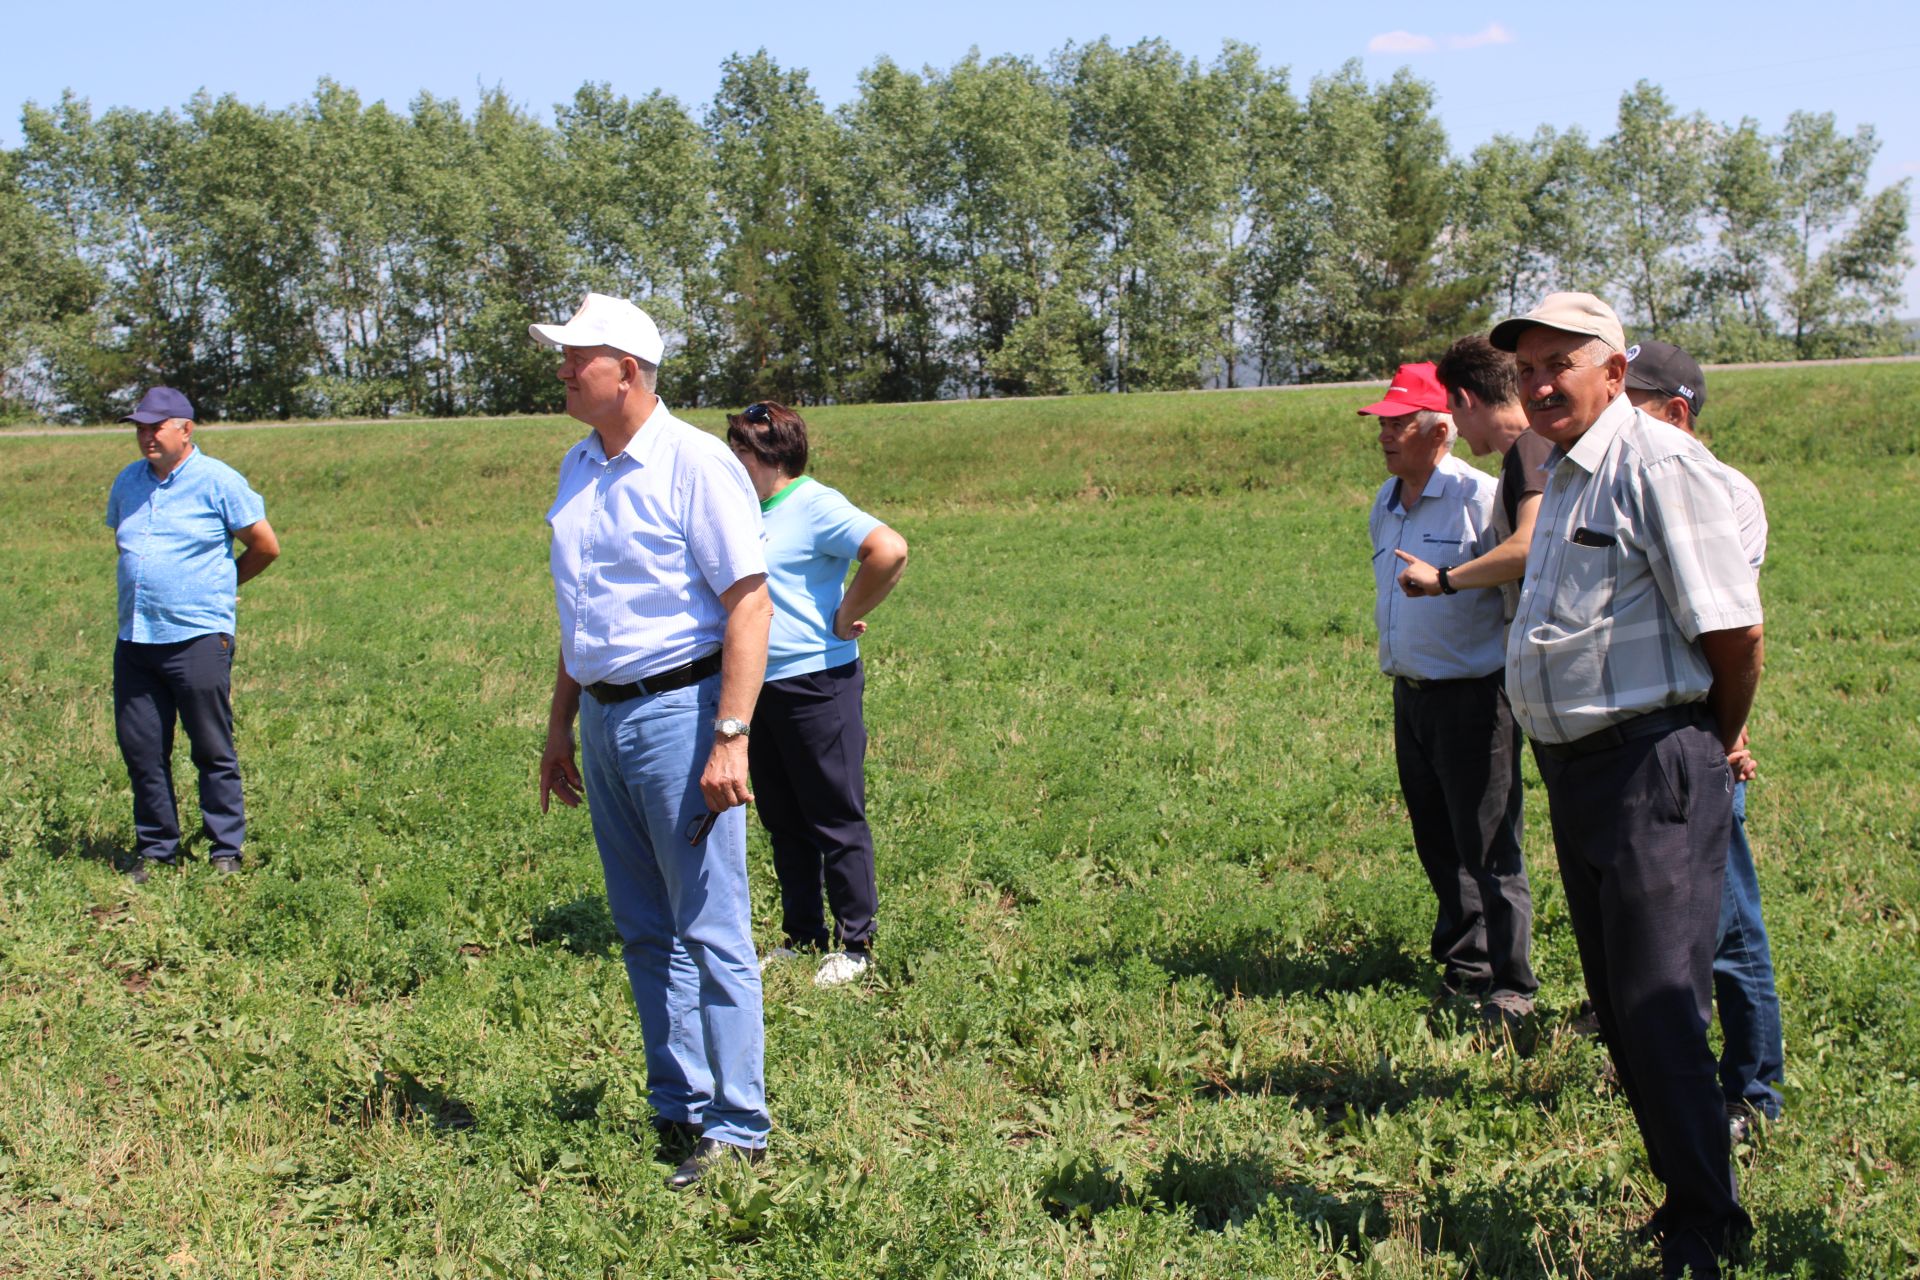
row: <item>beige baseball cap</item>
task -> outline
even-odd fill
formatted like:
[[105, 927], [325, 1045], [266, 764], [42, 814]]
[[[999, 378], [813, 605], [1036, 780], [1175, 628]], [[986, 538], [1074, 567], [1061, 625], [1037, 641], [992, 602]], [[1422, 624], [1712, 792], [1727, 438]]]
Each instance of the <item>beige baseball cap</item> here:
[[1511, 318], [1495, 326], [1489, 336], [1491, 346], [1509, 352], [1515, 352], [1520, 335], [1528, 326], [1537, 324], [1566, 332], [1598, 338], [1615, 351], [1625, 353], [1626, 345], [1622, 325], [1613, 309], [1598, 297], [1585, 292], [1556, 292], [1549, 295], [1531, 311], [1523, 316]]
[[553, 348], [608, 346], [657, 366], [663, 355], [663, 339], [654, 320], [643, 310], [628, 300], [589, 291], [572, 317], [563, 325], [531, 323], [528, 331], [536, 341]]

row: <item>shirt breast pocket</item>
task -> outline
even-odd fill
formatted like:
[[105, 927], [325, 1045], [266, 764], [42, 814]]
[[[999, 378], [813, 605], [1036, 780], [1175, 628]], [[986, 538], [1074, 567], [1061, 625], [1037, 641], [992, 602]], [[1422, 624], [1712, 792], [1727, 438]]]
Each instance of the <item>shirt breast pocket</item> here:
[[1618, 570], [1618, 545], [1611, 535], [1591, 535], [1586, 540], [1578, 536], [1590, 532], [1582, 529], [1564, 545], [1554, 589], [1553, 611], [1556, 621], [1573, 630], [1593, 625], [1611, 612]]

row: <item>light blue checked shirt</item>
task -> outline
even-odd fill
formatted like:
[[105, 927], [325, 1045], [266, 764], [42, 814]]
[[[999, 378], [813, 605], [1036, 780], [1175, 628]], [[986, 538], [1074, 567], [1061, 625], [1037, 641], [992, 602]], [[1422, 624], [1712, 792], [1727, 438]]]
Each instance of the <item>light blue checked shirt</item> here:
[[1645, 713], [1705, 699], [1713, 678], [1697, 640], [1703, 633], [1749, 627], [1763, 622], [1757, 584], [1726, 470], [1696, 439], [1631, 407], [1624, 394], [1609, 405], [1569, 451], [1554, 450], [1529, 552], [1520, 602], [1507, 639], [1507, 685], [1515, 717], [1529, 736], [1545, 743], [1566, 743]]
[[1387, 675], [1424, 680], [1481, 678], [1501, 670], [1503, 658], [1503, 610], [1500, 592], [1467, 589], [1452, 595], [1408, 597], [1396, 581], [1403, 564], [1393, 551], [1403, 550], [1433, 564], [1452, 567], [1485, 553], [1500, 542], [1496, 521], [1497, 480], [1450, 454], [1443, 457], [1410, 511], [1400, 503], [1400, 480], [1390, 478], [1378, 492], [1368, 519], [1376, 590], [1375, 618], [1380, 668]]
[[546, 517], [552, 532], [550, 555], [565, 669], [578, 683], [629, 683], [686, 664], [721, 647], [728, 616], [719, 596], [742, 578], [766, 572], [761, 507], [745, 470], [720, 439], [672, 416], [661, 403], [624, 451], [608, 459], [596, 431], [571, 448], [560, 466], [557, 497]]
[[233, 553], [233, 534], [265, 518], [264, 502], [237, 471], [195, 447], [164, 480], [156, 478], [145, 458], [130, 464], [116, 477], [109, 494], [104, 522], [114, 530], [118, 552], [118, 635], [121, 640], [149, 644], [172, 643], [208, 634], [232, 634], [235, 628], [237, 575]]

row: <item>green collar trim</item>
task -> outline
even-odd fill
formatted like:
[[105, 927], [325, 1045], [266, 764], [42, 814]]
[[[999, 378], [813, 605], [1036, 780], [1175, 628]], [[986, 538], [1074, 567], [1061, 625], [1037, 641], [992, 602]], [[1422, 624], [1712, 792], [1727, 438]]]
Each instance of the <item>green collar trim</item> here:
[[763, 513], [769, 512], [781, 503], [797, 489], [811, 478], [806, 476], [801, 476], [793, 480], [769, 497], [761, 501], [760, 506]]

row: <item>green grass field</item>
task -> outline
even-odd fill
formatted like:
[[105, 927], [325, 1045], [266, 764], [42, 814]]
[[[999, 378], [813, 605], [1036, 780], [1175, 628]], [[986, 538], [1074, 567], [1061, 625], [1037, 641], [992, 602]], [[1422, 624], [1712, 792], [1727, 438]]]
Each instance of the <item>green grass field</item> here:
[[[218, 883], [203, 862], [134, 890], [114, 868], [132, 839], [127, 785], [110, 730], [114, 554], [100, 511], [131, 437], [0, 439], [0, 761], [0, 1276], [1374, 1277], [1647, 1275], [1653, 1255], [1631, 1237], [1659, 1197], [1626, 1104], [1604, 1085], [1599, 1051], [1565, 1031], [1580, 979], [1536, 774], [1527, 773], [1542, 1028], [1530, 1054], [1491, 1050], [1429, 1002], [1431, 898], [1413, 854], [1392, 766], [1388, 686], [1374, 663], [1365, 509], [1382, 471], [1354, 391], [1177, 395], [818, 410], [815, 472], [906, 534], [914, 561], [868, 637], [871, 795], [883, 900], [877, 980], [819, 992], [803, 967], [770, 971], [766, 999], [774, 1158], [760, 1171], [688, 1196], [665, 1191], [648, 1134], [639, 1040], [583, 810], [540, 816], [533, 784], [556, 642], [542, 518], [573, 423], [554, 419], [202, 432], [263, 493], [286, 554], [242, 599], [235, 700], [252, 827], [248, 873]], [[1920, 531], [1920, 365], [1716, 374], [1710, 438], [1769, 498], [1768, 671], [1756, 716], [1751, 821], [1787, 1019], [1789, 1116], [1737, 1156], [1758, 1231], [1749, 1275], [1920, 1275], [1920, 600], [1911, 566]], [[775, 884], [757, 826], [752, 849], [759, 941], [778, 941]]]

